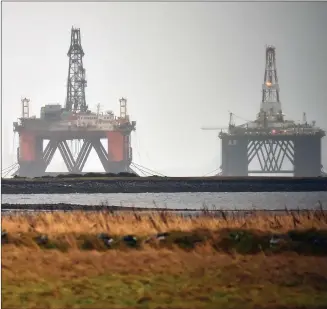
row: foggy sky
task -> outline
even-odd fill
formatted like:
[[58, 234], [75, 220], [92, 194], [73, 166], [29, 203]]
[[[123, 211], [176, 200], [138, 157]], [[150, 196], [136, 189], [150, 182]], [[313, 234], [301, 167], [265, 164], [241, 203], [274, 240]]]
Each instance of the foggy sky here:
[[[72, 26], [81, 28], [82, 44], [85, 53], [84, 64], [88, 86], [86, 90], [86, 102], [93, 111], [99, 102], [103, 112], [110, 109], [119, 114], [119, 98], [123, 96], [128, 98], [128, 111], [132, 119], [137, 121], [136, 132], [132, 133], [133, 161], [137, 163], [166, 175], [204, 175], [221, 166], [220, 143], [216, 131], [202, 131], [199, 127], [212, 125], [226, 128], [229, 118], [229, 110], [237, 115], [236, 124], [241, 124], [248, 120], [254, 120], [260, 106], [265, 60], [265, 44], [275, 45], [282, 108], [287, 117], [294, 120], [301, 120], [303, 111], [307, 112], [308, 121], [316, 120], [318, 126], [327, 129], [327, 93], [326, 88], [327, 56], [327, 3], [213, 3], [161, 3], [3, 3], [2, 72], [3, 93], [2, 102], [2, 168], [16, 162], [17, 135], [13, 146], [14, 138], [12, 124], [21, 114], [21, 97], [30, 98], [30, 115], [40, 116], [40, 106], [53, 103], [65, 104], [70, 32]], [[83, 171], [103, 171], [100, 162], [93, 149], [91, 155]], [[47, 171], [67, 171], [58, 150]], [[327, 168], [327, 137], [323, 143], [323, 165]]]

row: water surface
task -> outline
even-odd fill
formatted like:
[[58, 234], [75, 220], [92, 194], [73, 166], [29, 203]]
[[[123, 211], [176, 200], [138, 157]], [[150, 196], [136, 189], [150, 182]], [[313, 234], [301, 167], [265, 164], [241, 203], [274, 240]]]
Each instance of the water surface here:
[[235, 192], [217, 193], [209, 192], [187, 193], [127, 193], [93, 194], [7, 194], [2, 195], [2, 203], [19, 204], [54, 204], [61, 203], [87, 205], [99, 205], [104, 204], [109, 205], [131, 207], [155, 207], [153, 206], [181, 209], [189, 208], [190, 209], [200, 209], [204, 204], [210, 207], [213, 205], [218, 208], [229, 209], [249, 209], [254, 207], [258, 209], [283, 209], [285, 205], [289, 208], [315, 208], [318, 204], [319, 200], [325, 209], [327, 209], [327, 192], [323, 192], [260, 192], [256, 193], [252, 192]]

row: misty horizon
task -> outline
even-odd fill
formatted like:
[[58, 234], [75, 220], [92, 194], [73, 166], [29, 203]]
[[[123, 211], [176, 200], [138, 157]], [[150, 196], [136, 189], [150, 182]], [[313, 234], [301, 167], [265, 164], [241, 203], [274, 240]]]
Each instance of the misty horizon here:
[[[73, 26], [81, 29], [82, 45], [85, 55], [83, 59], [87, 83], [86, 102], [93, 112], [99, 102], [102, 111], [111, 110], [119, 114], [119, 97], [126, 97], [131, 120], [136, 120], [136, 132], [132, 132], [133, 161], [141, 165], [168, 176], [202, 176], [218, 169], [221, 163], [220, 142], [217, 131], [201, 131], [202, 126], [228, 127], [229, 111], [234, 112], [236, 125], [255, 120], [260, 107], [262, 86], [265, 68], [265, 45], [276, 46], [277, 69], [282, 107], [287, 119], [301, 122], [303, 111], [307, 114], [308, 122], [315, 120], [318, 127], [327, 129], [327, 95], [325, 85], [327, 42], [325, 31], [327, 27], [327, 3], [221, 3], [217, 2], [195, 3], [154, 3], [7, 3], [3, 3], [2, 74], [3, 91], [2, 102], [2, 165], [4, 169], [16, 161], [18, 138], [14, 138], [12, 125], [21, 114], [21, 98], [26, 97], [30, 99], [30, 115], [40, 116], [40, 108], [46, 104], [60, 103], [63, 107], [65, 103], [68, 63], [67, 53], [70, 45], [70, 31]], [[93, 149], [83, 171], [104, 171], [96, 154]], [[66, 172], [66, 168], [58, 149], [47, 171]], [[322, 164], [327, 168], [327, 143], [324, 137], [322, 143]]]

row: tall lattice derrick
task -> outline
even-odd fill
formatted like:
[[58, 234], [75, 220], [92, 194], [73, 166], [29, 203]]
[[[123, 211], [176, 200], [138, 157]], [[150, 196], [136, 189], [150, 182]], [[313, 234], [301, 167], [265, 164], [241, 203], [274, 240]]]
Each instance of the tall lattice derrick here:
[[260, 110], [262, 116], [263, 112], [267, 116], [277, 117], [277, 121], [283, 121], [282, 113], [282, 109], [280, 99], [280, 91], [278, 81], [276, 61], [276, 52], [274, 46], [267, 46], [266, 49], [265, 74], [264, 72], [264, 82], [262, 86], [262, 98]]
[[71, 33], [71, 42], [69, 50], [67, 54], [69, 58], [69, 65], [67, 85], [66, 110], [76, 112], [86, 112], [88, 108], [86, 104], [85, 93], [85, 88], [87, 84], [85, 77], [85, 70], [83, 66], [83, 61], [84, 53], [82, 48], [81, 43], [80, 29], [72, 28]]

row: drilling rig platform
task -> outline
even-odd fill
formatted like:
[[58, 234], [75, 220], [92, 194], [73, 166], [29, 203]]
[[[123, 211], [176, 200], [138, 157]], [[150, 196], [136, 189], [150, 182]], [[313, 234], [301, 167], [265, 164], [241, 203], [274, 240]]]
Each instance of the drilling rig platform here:
[[[86, 103], [85, 90], [87, 85], [83, 63], [84, 54], [81, 43], [80, 29], [72, 28], [70, 47], [68, 52], [69, 62], [66, 103], [64, 108], [59, 104], [49, 104], [41, 107], [40, 118], [29, 117], [29, 100], [25, 98], [22, 102], [22, 116], [18, 122], [14, 122], [14, 130], [19, 136], [19, 146], [17, 150], [17, 157], [19, 168], [15, 175], [23, 177], [38, 177], [46, 175], [46, 170], [58, 148], [69, 173], [81, 174], [93, 146], [106, 173], [112, 173], [133, 172], [130, 167], [132, 161], [131, 134], [136, 128], [136, 121], [130, 121], [127, 111], [127, 101], [124, 97], [120, 99], [120, 114], [117, 118], [111, 110], [101, 114], [98, 107], [97, 113], [90, 111]], [[73, 154], [67, 141], [83, 141], [78, 153]], [[107, 149], [101, 144], [101, 139], [107, 139]], [[43, 144], [47, 139], [48, 143], [44, 149]]]
[[[276, 65], [276, 54], [274, 46], [266, 46], [266, 61], [264, 79], [264, 83], [262, 86], [262, 99], [260, 109], [255, 120], [236, 126], [233, 119], [233, 113], [230, 113], [230, 119], [228, 128], [203, 127], [204, 130], [220, 130], [219, 137], [221, 140], [221, 171], [219, 175], [226, 176], [247, 176], [251, 174], [292, 174], [296, 177], [315, 177], [324, 175], [321, 162], [321, 140], [325, 135], [325, 131], [315, 125], [315, 121], [309, 124], [306, 119], [306, 115], [304, 112], [302, 123], [297, 123], [294, 121], [285, 119], [280, 100], [280, 91], [278, 81]], [[249, 165], [256, 158], [259, 162], [260, 168], [253, 170], [249, 170]], [[293, 164], [293, 169], [286, 169], [282, 166], [286, 158]]]

